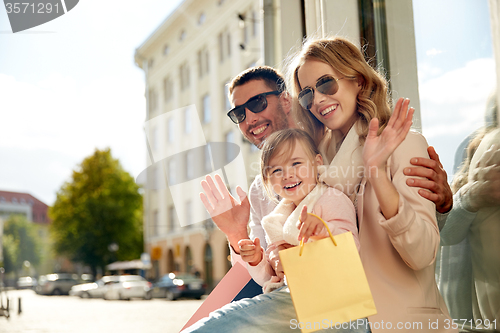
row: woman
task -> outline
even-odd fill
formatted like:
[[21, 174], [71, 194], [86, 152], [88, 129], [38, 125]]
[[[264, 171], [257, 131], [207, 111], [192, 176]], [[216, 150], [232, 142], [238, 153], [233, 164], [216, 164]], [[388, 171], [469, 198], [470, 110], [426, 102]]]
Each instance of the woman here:
[[291, 64], [288, 76], [294, 99], [298, 104], [293, 111], [297, 123], [314, 138], [329, 166], [321, 175], [320, 179], [329, 185], [343, 191], [356, 204], [361, 249], [360, 254], [374, 299], [378, 314], [369, 318], [373, 331], [396, 329], [411, 332], [420, 330], [438, 332], [457, 331], [450, 318], [446, 306], [439, 293], [434, 278], [434, 263], [439, 243], [439, 233], [433, 204], [419, 196], [416, 189], [406, 186], [403, 171], [413, 156], [428, 157], [426, 140], [419, 134], [409, 131], [413, 109], [408, 110], [409, 100], [400, 99], [396, 104], [392, 118], [387, 92], [387, 84], [383, 77], [370, 67], [357, 47], [345, 39], [337, 38], [313, 40], [304, 45], [303, 49]]

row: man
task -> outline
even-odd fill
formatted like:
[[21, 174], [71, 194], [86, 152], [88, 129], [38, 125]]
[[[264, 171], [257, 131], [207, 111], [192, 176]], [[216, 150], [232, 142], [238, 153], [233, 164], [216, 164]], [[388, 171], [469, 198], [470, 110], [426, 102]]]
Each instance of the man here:
[[[290, 114], [291, 108], [291, 98], [286, 91], [283, 78], [272, 67], [262, 66], [247, 69], [234, 78], [229, 85], [229, 97], [234, 108], [227, 114], [237, 124], [240, 130], [247, 140], [260, 147], [267, 136], [275, 131], [296, 126]], [[221, 193], [217, 188], [212, 178], [207, 176], [207, 182], [202, 183], [206, 194], [201, 194], [201, 198], [215, 223], [226, 235], [230, 244], [232, 261], [240, 260], [238, 242], [243, 239], [252, 239], [259, 238], [261, 246], [265, 249], [267, 245], [265, 241], [265, 233], [260, 223], [262, 218], [271, 212], [276, 205], [268, 199], [264, 191], [260, 176], [257, 176], [250, 188], [248, 198], [241, 188], [237, 188], [240, 204], [230, 195], [220, 177], [216, 177]], [[426, 178], [409, 178], [407, 182], [408, 186], [420, 187], [419, 194], [423, 197], [435, 203], [438, 216], [451, 210], [453, 202], [452, 193], [447, 181], [447, 176], [433, 147], [429, 147], [428, 152], [432, 159], [415, 158], [410, 161], [415, 167], [404, 169], [406, 175]], [[247, 224], [250, 228], [250, 236], [248, 233]]]

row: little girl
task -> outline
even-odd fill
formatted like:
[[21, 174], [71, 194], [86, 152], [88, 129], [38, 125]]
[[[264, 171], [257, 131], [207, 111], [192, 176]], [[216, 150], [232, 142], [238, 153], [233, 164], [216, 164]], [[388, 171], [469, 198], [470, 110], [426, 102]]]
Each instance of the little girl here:
[[297, 129], [286, 129], [274, 133], [267, 138], [262, 150], [261, 165], [261, 175], [267, 194], [276, 201], [276, 194], [282, 199], [274, 210], [262, 220], [262, 225], [266, 232], [266, 238], [268, 246], [266, 253], [267, 260], [264, 260], [264, 252], [257, 237], [254, 241], [246, 239], [240, 241], [239, 246], [241, 257], [249, 265], [248, 269], [254, 280], [262, 286], [265, 294], [284, 285], [284, 275], [279, 259], [278, 251], [298, 245], [302, 238], [306, 241], [328, 237], [328, 233], [323, 223], [314, 214], [323, 219], [329, 227], [333, 235], [351, 231], [359, 251], [359, 244], [355, 210], [351, 200], [342, 192], [318, 182], [318, 167], [323, 166], [323, 160], [312, 138], [304, 131]]

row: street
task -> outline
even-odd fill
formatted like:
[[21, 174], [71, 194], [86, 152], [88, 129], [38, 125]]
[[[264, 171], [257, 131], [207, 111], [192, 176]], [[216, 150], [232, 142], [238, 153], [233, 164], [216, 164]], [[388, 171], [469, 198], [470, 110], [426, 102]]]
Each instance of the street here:
[[[8, 291], [8, 296], [11, 301], [11, 313], [10, 320], [0, 316], [0, 333], [26, 333], [30, 332], [43, 333], [108, 333], [112, 332], [129, 333], [143, 332], [148, 333], [178, 333], [191, 316], [204, 301], [183, 299], [175, 301], [168, 301], [164, 299], [143, 300], [135, 299], [128, 301], [106, 301], [102, 299], [82, 299], [72, 296], [41, 296], [30, 290]], [[18, 315], [18, 297], [22, 298], [22, 313]]]

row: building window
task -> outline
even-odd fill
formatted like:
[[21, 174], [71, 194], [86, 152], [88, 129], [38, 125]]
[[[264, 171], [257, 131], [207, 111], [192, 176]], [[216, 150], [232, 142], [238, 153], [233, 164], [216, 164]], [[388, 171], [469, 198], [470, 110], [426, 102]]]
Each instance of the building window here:
[[211, 157], [210, 144], [206, 144], [208, 145], [205, 145], [204, 163], [204, 167], [206, 172], [210, 172], [214, 169], [212, 169]]
[[152, 112], [156, 110], [157, 106], [157, 94], [155, 89], [150, 87], [148, 95], [149, 103], [149, 111]]
[[168, 163], [168, 180], [169, 184], [175, 184], [176, 182], [176, 164], [174, 159], [170, 159]]
[[219, 33], [218, 38], [219, 59], [220, 62], [222, 62], [231, 55], [231, 37], [230, 32], [226, 30]]
[[203, 119], [204, 123], [206, 123], [210, 122], [211, 118], [210, 102], [210, 98], [209, 94], [205, 94], [207, 95], [204, 95], [202, 101], [203, 115]]
[[180, 33], [179, 37], [179, 41], [183, 42], [182, 41], [186, 38], [186, 31], [184, 30], [183, 29]]
[[168, 231], [171, 232], [175, 230], [175, 219], [176, 219], [174, 206], [170, 206], [168, 210]]
[[26, 200], [23, 198], [21, 198], [20, 201], [21, 204], [26, 204]]
[[11, 202], [12, 200], [12, 203], [17, 203], [17, 201], [18, 203], [17, 198], [12, 198]]
[[188, 107], [189, 108], [186, 108], [184, 120], [184, 126], [185, 132], [186, 134], [190, 134], [192, 131], [192, 121], [193, 123], [192, 116], [192, 109]]
[[223, 98], [224, 102], [225, 110], [228, 111], [231, 109], [231, 104], [229, 98], [229, 86], [230, 82], [228, 80], [225, 84], [224, 82], [223, 90], [224, 94]]
[[167, 122], [167, 139], [169, 143], [175, 142], [174, 141], [175, 136], [174, 129], [174, 120], [173, 118], [169, 118]]
[[154, 68], [153, 67], [154, 63], [154, 59], [153, 58], [149, 60], [148, 63], [148, 69]]
[[218, 41], [219, 57], [219, 61], [222, 62], [224, 61], [224, 51], [223, 38], [223, 34], [221, 31], [218, 36]]
[[189, 77], [189, 68], [187, 63], [185, 63], [180, 66], [179, 70], [180, 82], [181, 90], [183, 90], [189, 87], [190, 82]]
[[200, 78], [209, 73], [209, 53], [207, 48], [203, 46], [203, 48], [199, 50], [197, 54], [198, 68], [198, 74]]
[[169, 76], [163, 79], [163, 87], [164, 101], [167, 102], [173, 97], [173, 86], [172, 81]]
[[1, 196], [0, 198], [0, 202], [6, 202], [6, 201], [5, 197]]
[[360, 17], [360, 43], [365, 55], [365, 60], [380, 73], [389, 73], [390, 69], [388, 47], [387, 29], [385, 11], [385, 0], [376, 1], [364, 0], [358, 0], [360, 11], [365, 14]]
[[158, 137], [159, 133], [157, 128], [154, 128], [150, 131], [152, 131], [151, 140], [150, 145], [151, 143], [151, 147], [153, 150], [157, 150], [159, 148], [158, 145], [159, 142]]
[[187, 201], [185, 205], [185, 225], [189, 227], [190, 226], [191, 226], [193, 222], [192, 217], [192, 203], [191, 201]]
[[[227, 133], [226, 132], [225, 141], [229, 143], [234, 143], [234, 133], [235, 132], [231, 131]], [[226, 145], [226, 162], [228, 162], [228, 163], [232, 161], [232, 158], [231, 149], [227, 149], [229, 148], [229, 145]]]
[[159, 234], [158, 229], [159, 219], [158, 217], [159, 215], [157, 210], [156, 209], [153, 213], [153, 224], [152, 228], [153, 236], [157, 236]]
[[163, 50], [163, 54], [166, 56], [168, 55], [170, 50], [169, 45], [165, 45]]
[[202, 12], [199, 17], [198, 20], [198, 25], [202, 25], [206, 20], [206, 16], [204, 12]]
[[257, 16], [255, 11], [256, 10], [252, 11], [252, 33], [253, 37], [256, 37], [257, 35], [258, 29], [258, 25]]
[[249, 30], [248, 25], [244, 20], [246, 18], [246, 14], [241, 14], [241, 18], [242, 16], [243, 20], [240, 20], [240, 26], [242, 29], [242, 33], [243, 45], [247, 46], [249, 39]]
[[194, 177], [194, 167], [195, 165], [194, 160], [194, 156], [192, 151], [187, 151], [186, 154], [186, 177], [188, 181]]

